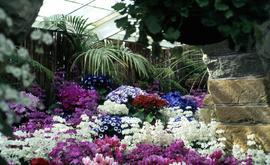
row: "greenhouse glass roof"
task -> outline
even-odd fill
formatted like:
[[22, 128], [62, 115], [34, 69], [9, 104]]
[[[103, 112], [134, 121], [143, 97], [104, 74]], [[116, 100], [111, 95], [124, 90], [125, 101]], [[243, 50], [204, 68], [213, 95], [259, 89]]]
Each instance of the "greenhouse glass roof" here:
[[[118, 28], [116, 26], [114, 22], [117, 19], [122, 17], [110, 7], [121, 0], [44, 0], [43, 6], [41, 8], [35, 23], [33, 26], [36, 27], [40, 27], [39, 21], [43, 21], [43, 18], [59, 14], [69, 15], [82, 16], [89, 19], [87, 20], [92, 23], [91, 30], [97, 34], [100, 40], [108, 38], [122, 40], [124, 36], [125, 32]], [[164, 41], [160, 44], [166, 48], [174, 47], [175, 45], [169, 43]], [[127, 41], [135, 42], [138, 38], [138, 34], [133, 34]], [[125, 2], [129, 2], [128, 0]]]

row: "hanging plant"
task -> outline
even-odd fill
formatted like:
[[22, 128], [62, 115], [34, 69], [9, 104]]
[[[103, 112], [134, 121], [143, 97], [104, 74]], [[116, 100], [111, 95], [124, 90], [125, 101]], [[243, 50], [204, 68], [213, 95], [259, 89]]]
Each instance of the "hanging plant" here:
[[246, 48], [253, 45], [257, 38], [255, 37], [258, 32], [257, 26], [269, 18], [269, 13], [270, 5], [267, 0], [254, 1], [248, 0], [231, 0], [227, 1], [223, 0], [171, 0], [133, 0], [128, 4], [123, 1], [114, 5], [113, 8], [124, 16], [116, 21], [117, 26], [125, 30], [126, 32], [125, 38], [127, 38], [136, 31], [136, 26], [139, 31], [139, 37], [138, 41], [144, 44], [148, 44], [149, 42], [147, 36], [149, 36], [153, 39], [152, 48], [157, 50], [159, 46], [158, 43], [164, 39], [171, 42], [178, 41], [188, 44], [198, 45], [214, 43], [228, 38], [232, 46], [237, 46], [237, 48]]

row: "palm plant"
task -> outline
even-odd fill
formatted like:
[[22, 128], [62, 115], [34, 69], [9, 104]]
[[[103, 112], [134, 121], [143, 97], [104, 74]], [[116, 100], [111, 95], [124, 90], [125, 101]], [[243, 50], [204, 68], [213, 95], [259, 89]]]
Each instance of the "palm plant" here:
[[83, 73], [90, 73], [96, 75], [100, 74], [109, 76], [113, 77], [117, 77], [121, 80], [127, 75], [124, 73], [129, 73], [130, 71], [134, 71], [141, 77], [148, 77], [148, 71], [152, 69], [152, 66], [146, 58], [138, 54], [134, 53], [128, 48], [123, 45], [125, 44], [116, 44], [110, 41], [104, 41], [97, 44], [92, 45], [88, 50], [77, 55], [73, 63], [73, 67], [77, 63], [82, 62]]
[[83, 73], [90, 73], [95, 75], [100, 74], [109, 76], [123, 80], [127, 73], [134, 70], [135, 73], [139, 76], [148, 77], [148, 70], [150, 70], [152, 66], [147, 59], [140, 55], [133, 52], [122, 44], [106, 41], [99, 41], [96, 35], [89, 30], [91, 25], [87, 20], [80, 16], [58, 16], [53, 16], [46, 19], [44, 24], [48, 27], [55, 28], [62, 31], [67, 37], [71, 42], [73, 46], [75, 51], [73, 63], [71, 69], [76, 64], [80, 65]]
[[201, 86], [206, 77], [208, 76], [207, 67], [204, 63], [202, 59], [204, 53], [203, 52], [200, 48], [192, 46], [184, 45], [181, 48], [177, 47], [171, 50], [172, 57], [169, 59], [170, 63], [169, 67], [176, 73], [181, 73], [181, 75], [186, 75], [179, 79], [180, 82], [185, 81], [190, 81], [191, 83], [191, 89], [193, 88], [196, 83], [198, 87], [202, 87]]

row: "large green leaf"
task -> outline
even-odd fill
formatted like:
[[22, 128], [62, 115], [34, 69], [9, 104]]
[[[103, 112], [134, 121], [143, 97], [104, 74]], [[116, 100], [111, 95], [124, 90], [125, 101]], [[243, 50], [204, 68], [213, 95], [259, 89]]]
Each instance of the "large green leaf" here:
[[201, 7], [204, 7], [208, 5], [209, 4], [209, 0], [196, 0], [197, 4]]
[[160, 22], [158, 21], [160, 21], [158, 17], [154, 15], [147, 15], [144, 21], [145, 24], [147, 28], [151, 33], [156, 34], [160, 32], [161, 30]]
[[243, 7], [247, 2], [247, 0], [232, 0], [233, 5], [237, 8]]
[[224, 11], [229, 9], [229, 6], [225, 3], [226, 1], [224, 3], [224, 0], [215, 0], [215, 8], [220, 11]]
[[173, 40], [171, 41], [176, 40], [180, 37], [180, 31], [176, 29], [172, 28], [174, 27], [169, 27], [167, 31], [166, 31], [164, 35], [165, 39], [169, 40], [169, 41]]
[[125, 8], [125, 3], [120, 2], [118, 3], [117, 3], [111, 7], [115, 10], [118, 11], [119, 11]]

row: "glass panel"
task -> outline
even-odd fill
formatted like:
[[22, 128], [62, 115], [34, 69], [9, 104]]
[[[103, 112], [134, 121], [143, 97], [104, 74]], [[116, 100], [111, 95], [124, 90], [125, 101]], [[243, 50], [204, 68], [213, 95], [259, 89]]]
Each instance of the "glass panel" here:
[[67, 1], [81, 4], [85, 4], [95, 1], [93, 0], [65, 0]]
[[88, 6], [86, 6], [78, 10], [71, 14], [71, 15], [82, 16], [85, 18], [88, 18], [88, 21], [92, 23], [93, 22], [95, 22], [112, 13], [111, 11], [100, 9]]
[[78, 8], [82, 6], [82, 5], [70, 2], [68, 2], [64, 0], [45, 0], [42, 7], [41, 8], [39, 14], [41, 16], [49, 16], [57, 14], [68, 14]]
[[89, 5], [94, 6], [101, 8], [107, 9], [108, 10], [112, 10], [113, 12], [113, 9], [111, 7], [118, 1], [120, 0], [95, 0], [94, 2]]

